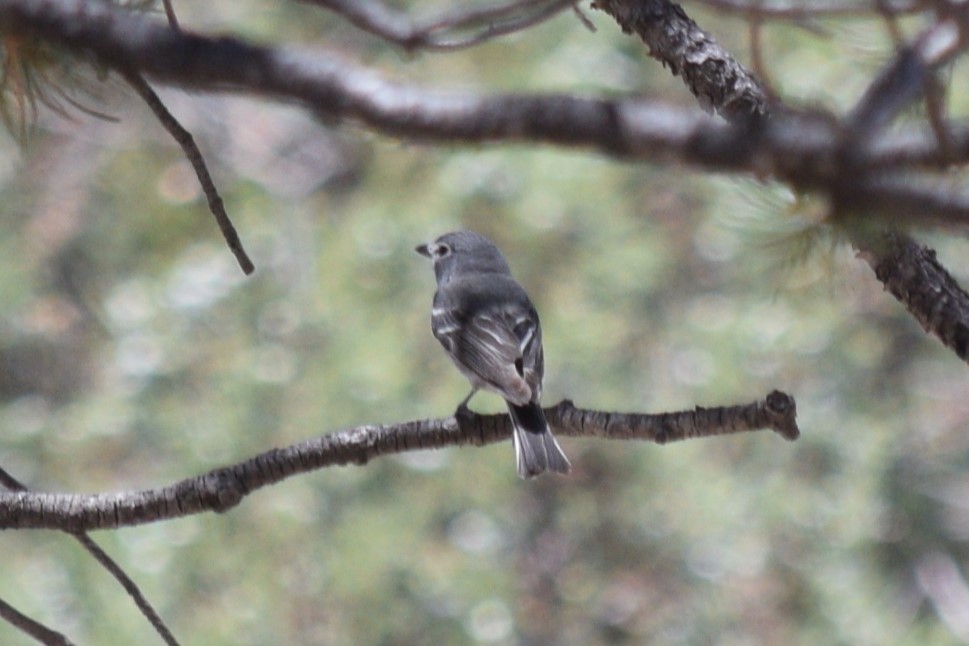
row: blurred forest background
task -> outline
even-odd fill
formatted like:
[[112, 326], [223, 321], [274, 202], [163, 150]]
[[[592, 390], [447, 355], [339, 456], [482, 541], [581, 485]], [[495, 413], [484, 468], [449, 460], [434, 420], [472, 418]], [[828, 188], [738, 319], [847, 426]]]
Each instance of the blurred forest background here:
[[[93, 535], [132, 575], [178, 637], [194, 644], [628, 643], [753, 644], [940, 644], [969, 642], [969, 374], [964, 363], [923, 331], [834, 233], [817, 224], [820, 207], [769, 184], [660, 165], [627, 164], [590, 153], [524, 145], [472, 147], [407, 144], [260, 99], [157, 88], [170, 109], [196, 137], [258, 271], [243, 277], [212, 220], [189, 164], [144, 104], [120, 81], [108, 80], [87, 103], [120, 122], [42, 112], [24, 147], [7, 132], [0, 139], [0, 462], [31, 489], [97, 493], [158, 486], [312, 436], [356, 425], [449, 415], [468, 389], [428, 329], [433, 273], [412, 248], [451, 229], [472, 228], [496, 240], [542, 315], [546, 353], [545, 403], [568, 397], [589, 408], [650, 412], [746, 403], [777, 387], [797, 397], [802, 438], [792, 445], [767, 432], [666, 445], [564, 438], [575, 473], [526, 483], [516, 478], [511, 444], [410, 454], [301, 476], [257, 493], [226, 515], [211, 514]], [[436, 87], [593, 93], [640, 92], [695, 108], [694, 98], [606, 15], [588, 12], [599, 31], [591, 33], [569, 12], [531, 30], [462, 52], [405, 54], [318, 8], [294, 3], [218, 0], [175, 4], [184, 27], [297, 47], [337, 49], [396, 78]], [[65, 534], [11, 530], [1, 535], [0, 598], [83, 644], [155, 644], [158, 638], [118, 585]], [[778, 22], [763, 33], [768, 69], [786, 101], [844, 110], [894, 50], [880, 20], [824, 20], [825, 36]], [[690, 5], [690, 15], [743, 61], [750, 61], [746, 23]], [[962, 234], [918, 231], [963, 284], [969, 283]], [[0, 644], [30, 643], [22, 633], [0, 623]], [[471, 405], [478, 411], [502, 411], [499, 399], [480, 394]], [[969, 96], [955, 83], [950, 102], [964, 109]]]

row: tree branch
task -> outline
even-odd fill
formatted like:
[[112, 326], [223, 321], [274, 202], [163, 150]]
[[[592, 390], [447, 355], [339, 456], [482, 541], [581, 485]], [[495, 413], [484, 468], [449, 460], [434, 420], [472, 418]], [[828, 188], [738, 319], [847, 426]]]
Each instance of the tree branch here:
[[168, 22], [171, 27], [176, 30], [180, 29], [179, 23], [171, 0], [163, 0], [163, 5]]
[[821, 17], [842, 17], [871, 15], [883, 12], [894, 16], [921, 12], [927, 10], [925, 0], [846, 0], [693, 0], [722, 12], [763, 19], [784, 20], [802, 20]]
[[741, 121], [766, 115], [769, 111], [765, 94], [756, 79], [732, 56], [718, 45], [714, 39], [689, 18], [680, 6], [668, 0], [593, 0], [592, 6], [607, 13], [615, 19], [625, 33], [636, 33], [648, 46], [650, 55], [669, 67], [674, 76], [680, 75], [703, 109], [717, 112], [730, 121]]
[[935, 335], [964, 361], [969, 361], [969, 295], [937, 259], [934, 250], [898, 233], [889, 233], [863, 247], [869, 249], [878, 249], [879, 253], [863, 253], [859, 254], [873, 269], [877, 277], [889, 292], [905, 305], [925, 331]]
[[[327, 117], [357, 121], [376, 131], [409, 139], [473, 143], [522, 141], [588, 148], [621, 158], [676, 161], [711, 170], [749, 173], [777, 178], [799, 192], [820, 191], [868, 218], [881, 217], [898, 226], [895, 197], [907, 196], [905, 225], [921, 222], [969, 224], [969, 211], [961, 194], [938, 185], [926, 190], [920, 169], [969, 161], [969, 123], [950, 124], [951, 138], [942, 146], [931, 128], [882, 133], [847, 159], [843, 156], [847, 119], [781, 107], [771, 111], [758, 81], [669, 0], [602, 0], [597, 6], [612, 13], [624, 28], [641, 36], [659, 59], [684, 76], [702, 104], [735, 121], [730, 127], [677, 107], [640, 98], [586, 98], [567, 95], [518, 94], [485, 96], [472, 93], [441, 93], [389, 81], [371, 70], [334, 56], [302, 54], [253, 45], [231, 37], [216, 38], [185, 33], [111, 3], [77, 0], [0, 0], [0, 30], [29, 31], [61, 45], [89, 52], [116, 69], [126, 67], [182, 87], [242, 91], [301, 103]], [[912, 275], [907, 289], [891, 291], [895, 296], [918, 293], [933, 282], [930, 276]], [[961, 35], [954, 50], [940, 49], [948, 57], [961, 50]], [[924, 304], [902, 301], [911, 310]], [[931, 318], [931, 311], [915, 317]]]
[[34, 639], [48, 646], [72, 646], [73, 642], [62, 634], [49, 628], [20, 612], [0, 598], [0, 617]]
[[[173, 30], [139, 13], [127, 12], [112, 4], [79, 0], [0, 0], [1, 29], [28, 30], [66, 46], [92, 52], [113, 67], [129, 66], [160, 80], [187, 88], [242, 91], [299, 102], [327, 117], [355, 120], [385, 134], [411, 139], [473, 143], [522, 141], [589, 148], [618, 157], [683, 162], [706, 169], [739, 172], [769, 172], [805, 191], [830, 187], [842, 177], [834, 166], [839, 134], [838, 123], [829, 116], [791, 111], [772, 116], [771, 127], [752, 129], [744, 120], [734, 129], [677, 106], [638, 97], [602, 98], [555, 94], [481, 94], [435, 91], [389, 81], [374, 71], [333, 55], [296, 53], [252, 45], [230, 37], [212, 38]], [[897, 166], [888, 155], [898, 155], [910, 148], [921, 166], [937, 162], [928, 151], [937, 142], [928, 128], [885, 137], [862, 161], [882, 169]], [[957, 148], [969, 161], [969, 126]], [[749, 89], [758, 88], [755, 80], [744, 77], [739, 84]], [[758, 110], [767, 103], [754, 93], [749, 97]], [[712, 106], [722, 112], [727, 110], [723, 102]], [[686, 67], [686, 60], [670, 63]]]
[[79, 532], [73, 534], [78, 541], [122, 586], [126, 592], [162, 639], [169, 646], [179, 646], [179, 643], [164, 621], [147, 599], [137, 585], [111, 556], [106, 553], [87, 533]]
[[[178, 642], [156, 611], [147, 600], [138, 586], [116, 562], [92, 539], [83, 531], [69, 532], [122, 586], [145, 617], [168, 646], [178, 646]], [[19, 628], [46, 643], [57, 644], [70, 644], [62, 635], [40, 626], [42, 630], [36, 634], [31, 630], [36, 630], [36, 626], [20, 623], [20, 618], [13, 614], [7, 614], [4, 608], [0, 607], [0, 616]], [[0, 467], [0, 485], [11, 491], [25, 493], [29, 491], [26, 487], [4, 469]], [[51, 642], [37, 635], [47, 635], [51, 636]]]
[[[410, 50], [420, 49], [444, 51], [468, 48], [504, 35], [532, 27], [575, 5], [578, 0], [516, 0], [500, 5], [480, 7], [465, 7], [432, 17], [414, 21], [406, 14], [375, 0], [301, 0], [306, 3], [324, 7], [344, 17], [358, 28]], [[470, 35], [461, 37], [456, 35], [469, 31]]]
[[[825, 160], [813, 155], [807, 164], [829, 163], [841, 180], [835, 178], [827, 187], [836, 207], [854, 213], [882, 212], [895, 220], [891, 226], [905, 226], [917, 220], [933, 219], [942, 222], [969, 222], [969, 200], [962, 191], [946, 191], [911, 174], [890, 175], [873, 160], [873, 151], [881, 150], [882, 160], [916, 159], [920, 148], [943, 166], [965, 152], [966, 138], [956, 137], [950, 127], [945, 140], [935, 136], [934, 141], [899, 145], [883, 130], [905, 108], [926, 91], [930, 71], [963, 52], [969, 37], [969, 22], [964, 13], [955, 12], [925, 29], [911, 48], [903, 49], [878, 75], [836, 133], [820, 133], [825, 129], [820, 123], [814, 143], [839, 148], [840, 152]], [[790, 128], [788, 123], [778, 126], [779, 115], [772, 113], [759, 83], [676, 5], [666, 0], [596, 0], [594, 5], [612, 14], [627, 33], [637, 33], [650, 48], [650, 54], [670, 66], [675, 75], [679, 70], [702, 106], [713, 100], [712, 108], [728, 119], [742, 124], [749, 118], [747, 110], [736, 106], [750, 106], [749, 113], [768, 116], [768, 124], [781, 128], [784, 134], [806, 139], [807, 128]], [[935, 258], [935, 253], [899, 231], [878, 236], [854, 235], [851, 242], [872, 267], [885, 288], [908, 309], [928, 333], [932, 333], [966, 362], [969, 337], [969, 296]], [[794, 183], [804, 169], [775, 167], [763, 169]], [[905, 4], [883, 1], [881, 11], [905, 10]], [[725, 83], [723, 91], [713, 93], [703, 88]]]
[[118, 71], [151, 109], [161, 124], [180, 146], [193, 169], [206, 197], [209, 208], [228, 246], [245, 274], [252, 274], [255, 267], [244, 248], [240, 238], [225, 208], [224, 203], [212, 178], [202, 154], [190, 132], [182, 126], [168, 110], [157, 94], [139, 73], [129, 68], [118, 66]]
[[[388, 425], [368, 425], [337, 432], [264, 453], [242, 462], [161, 488], [135, 492], [87, 495], [22, 492], [0, 494], [0, 529], [25, 528], [58, 529], [74, 533], [149, 523], [208, 511], [225, 512], [241, 502], [247, 494], [292, 476], [330, 466], [361, 465], [380, 456], [460, 445], [480, 446], [508, 440], [513, 432], [508, 414], [486, 415], [471, 414]], [[711, 408], [655, 415], [618, 413], [578, 409], [568, 400], [545, 410], [551, 428], [559, 435], [600, 437], [610, 439], [637, 439], [661, 443], [770, 428], [790, 441], [798, 437], [795, 399], [775, 390], [763, 400], [742, 406]]]

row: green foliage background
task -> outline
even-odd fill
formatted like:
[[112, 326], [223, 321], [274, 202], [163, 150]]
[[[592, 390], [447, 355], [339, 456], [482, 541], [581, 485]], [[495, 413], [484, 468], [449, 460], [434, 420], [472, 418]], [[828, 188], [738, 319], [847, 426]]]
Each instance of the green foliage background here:
[[[282, 445], [349, 426], [447, 415], [468, 389], [430, 334], [428, 318], [434, 279], [412, 247], [450, 229], [474, 228], [497, 241], [542, 314], [547, 356], [546, 402], [568, 397], [590, 408], [657, 412], [751, 401], [778, 387], [797, 396], [803, 437], [792, 445], [767, 432], [664, 446], [565, 438], [576, 473], [527, 483], [516, 479], [510, 445], [409, 455], [298, 477], [252, 496], [231, 512], [93, 535], [123, 564], [185, 644], [613, 643], [774, 644], [946, 644], [969, 639], [969, 609], [960, 605], [969, 553], [967, 368], [923, 331], [816, 219], [824, 205], [794, 202], [778, 188], [664, 165], [622, 163], [583, 152], [547, 148], [430, 146], [378, 137], [351, 125], [322, 124], [297, 109], [245, 98], [161, 90], [166, 103], [199, 140], [258, 271], [244, 279], [222, 242], [185, 160], [142, 105], [116, 80], [103, 87], [95, 108], [122, 118], [120, 124], [42, 114], [25, 148], [0, 138], [0, 464], [32, 488], [80, 493], [159, 486]], [[592, 35], [567, 14], [539, 28], [467, 52], [407, 56], [307, 5], [224, 1], [176, 4], [184, 25], [297, 47], [336, 49], [410, 83], [500, 91], [639, 92], [696, 108], [687, 92], [603, 15], [591, 14], [600, 31]], [[44, 532], [8, 532], [0, 536], [0, 597], [84, 644], [154, 643], [157, 638], [119, 587], [67, 536]], [[852, 104], [890, 47], [878, 23], [828, 23], [829, 40], [783, 25], [769, 26], [765, 45], [771, 73], [786, 99], [840, 110]], [[746, 59], [745, 25], [687, 7], [729, 49]], [[945, 263], [967, 282], [959, 236], [928, 235]], [[23, 635], [0, 623], [0, 644], [26, 643]], [[501, 411], [500, 400], [479, 394], [477, 410]]]

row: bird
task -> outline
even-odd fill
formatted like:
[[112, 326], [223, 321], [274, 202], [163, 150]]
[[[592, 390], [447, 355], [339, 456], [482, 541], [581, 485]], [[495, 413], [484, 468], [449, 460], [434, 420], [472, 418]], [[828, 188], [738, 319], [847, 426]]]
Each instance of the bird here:
[[464, 230], [443, 234], [434, 241], [415, 247], [418, 253], [432, 260], [437, 284], [431, 315], [432, 332], [457, 368], [470, 382], [472, 390], [458, 406], [459, 413], [481, 388], [504, 397], [512, 421], [517, 473], [524, 479], [532, 478], [548, 471], [563, 474], [571, 472], [571, 464], [551, 432], [540, 403], [544, 370], [544, 358], [541, 327], [538, 313], [525, 291], [514, 279], [502, 253], [489, 239], [473, 231]]

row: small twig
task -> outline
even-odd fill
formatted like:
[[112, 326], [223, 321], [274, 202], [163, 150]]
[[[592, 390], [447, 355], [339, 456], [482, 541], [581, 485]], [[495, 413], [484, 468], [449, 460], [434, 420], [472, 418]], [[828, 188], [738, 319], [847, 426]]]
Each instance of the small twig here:
[[[426, 19], [414, 21], [408, 15], [375, 0], [302, 0], [307, 3], [322, 6], [342, 16], [362, 30], [411, 50], [451, 51], [471, 47], [501, 36], [526, 29], [546, 20], [575, 4], [579, 0], [515, 0], [500, 5], [464, 8]], [[473, 34], [459, 38], [454, 35], [469, 31]]]
[[[0, 617], [41, 643], [52, 645], [68, 645], [73, 643], [62, 634], [51, 629], [18, 611], [0, 598]], [[0, 485], [11, 491], [27, 491], [24, 486], [4, 469], [0, 466]]]
[[[757, 16], [762, 19], [779, 20], [801, 20], [819, 17], [836, 17], [863, 16], [872, 14], [872, 0], [814, 0], [807, 2], [800, 0], [695, 0], [698, 2], [725, 13], [741, 14], [745, 17]], [[921, 0], [877, 0], [879, 12], [896, 16], [926, 11], [925, 3]]]
[[169, 24], [172, 28], [176, 30], [181, 30], [173, 7], [172, 0], [163, 0], [163, 4], [165, 11]]
[[28, 489], [17, 480], [4, 469], [0, 466], [0, 485], [10, 491], [25, 491]]
[[846, 118], [843, 127], [844, 137], [841, 144], [846, 154], [856, 157], [868, 149], [869, 142], [899, 115], [905, 109], [922, 96], [929, 70], [923, 59], [914, 48], [902, 48], [890, 64], [884, 68], [868, 87], [866, 91]]
[[[910, 46], [901, 46], [894, 57], [871, 82], [863, 95], [845, 119], [842, 128], [840, 160], [845, 169], [845, 177], [852, 177], [860, 167], [858, 162], [900, 113], [920, 99], [924, 99], [928, 112], [928, 121], [935, 136], [939, 156], [946, 160], [952, 159], [954, 150], [944, 116], [944, 103], [937, 79], [938, 67], [947, 63], [963, 52], [969, 39], [969, 24], [947, 17], [925, 29]], [[845, 193], [854, 193], [853, 189], [846, 185], [836, 192], [836, 200], [841, 200]], [[883, 6], [886, 0], [880, 0], [879, 6]]]
[[483, 29], [478, 33], [464, 39], [458, 39], [453, 41], [440, 43], [438, 50], [454, 50], [472, 47], [502, 36], [528, 29], [542, 23], [560, 13], [567, 8], [573, 5], [576, 0], [555, 0], [531, 14], [521, 15], [502, 23], [491, 25]]
[[70, 105], [79, 111], [102, 121], [113, 123], [117, 123], [121, 120], [114, 116], [89, 107], [83, 104], [69, 96], [59, 87], [55, 87], [55, 91]]
[[939, 152], [945, 160], [954, 157], [955, 147], [949, 129], [946, 117], [946, 86], [939, 81], [938, 72], [926, 77], [925, 94], [926, 113], [928, 121], [937, 141]]
[[750, 42], [751, 56], [751, 65], [753, 70], [753, 74], [757, 77], [765, 94], [772, 100], [776, 100], [778, 95], [774, 89], [767, 68], [763, 53], [763, 21], [760, 17], [752, 16], [748, 22], [748, 30]]
[[119, 582], [128, 594], [132, 598], [143, 615], [155, 629], [166, 644], [170, 646], [178, 646], [179, 643], [157, 612], [147, 600], [138, 586], [106, 552], [85, 533], [81, 532], [72, 534], [90, 554]]
[[[137, 585], [111, 557], [84, 532], [71, 532], [72, 536], [120, 583], [152, 626], [169, 646], [178, 646], [178, 642], [156, 611], [151, 605]], [[0, 466], [0, 484], [8, 490], [18, 492], [28, 492], [27, 487]], [[3, 612], [3, 608], [0, 608], [0, 615], [14, 623]], [[58, 644], [63, 643], [70, 643], [65, 640], [49, 642]], [[56, 636], [64, 637], [52, 632]]]
[[592, 21], [578, 5], [577, 3], [572, 6], [572, 11], [583, 26], [591, 33], [597, 33], [597, 27]]
[[[451, 30], [470, 29], [508, 19], [514, 19], [526, 12], [554, 1], [555, 0], [513, 0], [500, 4], [488, 6], [473, 6], [450, 11], [434, 18], [423, 21], [426, 25], [422, 27], [415, 27], [416, 30], [431, 33]], [[368, 0], [373, 5], [379, 0]]]
[[895, 57], [877, 76], [846, 120], [845, 130], [848, 138], [844, 145], [863, 148], [869, 138], [893, 120], [896, 116], [930, 89], [933, 72], [964, 52], [969, 40], [969, 21], [946, 17], [923, 31], [910, 47], [900, 47]]
[[904, 37], [900, 28], [897, 14], [891, 10], [891, 6], [889, 0], [876, 0], [876, 4], [878, 12], [884, 20], [889, 36], [897, 49], [904, 44]]
[[0, 598], [0, 617], [36, 640], [48, 646], [72, 646], [73, 642], [62, 634], [49, 628], [20, 612]]
[[245, 274], [251, 274], [255, 268], [244, 248], [238, 234], [225, 209], [223, 201], [212, 179], [202, 154], [190, 132], [184, 128], [167, 109], [161, 100], [141, 74], [129, 67], [117, 66], [118, 70], [128, 83], [149, 106], [160, 122], [182, 148], [184, 153], [194, 169], [206, 197], [210, 209], [229, 247]]

